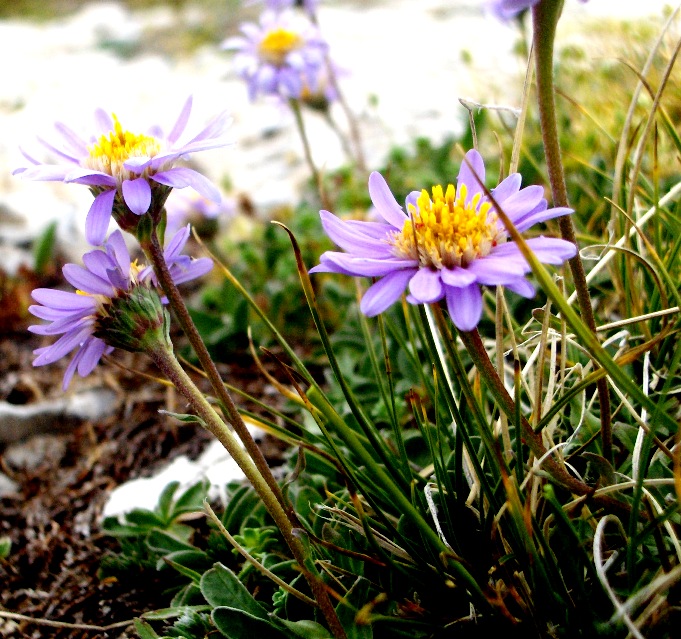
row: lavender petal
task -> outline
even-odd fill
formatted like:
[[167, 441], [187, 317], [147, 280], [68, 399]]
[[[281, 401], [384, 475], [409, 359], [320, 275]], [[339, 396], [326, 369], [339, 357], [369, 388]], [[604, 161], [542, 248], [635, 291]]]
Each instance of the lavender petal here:
[[66, 125], [60, 122], [55, 122], [55, 128], [63, 138], [66, 143], [66, 145], [71, 151], [71, 155], [81, 158], [88, 155], [87, 145], [82, 138]]
[[77, 367], [78, 374], [83, 378], [92, 372], [98, 363], [101, 357], [107, 349], [106, 343], [102, 340], [95, 337], [90, 337], [86, 342], [81, 349], [81, 355]]
[[482, 294], [479, 285], [476, 283], [463, 288], [451, 287], [446, 287], [446, 297], [447, 305], [452, 321], [457, 328], [462, 331], [470, 331], [474, 329], [479, 322], [482, 315]]
[[130, 210], [137, 215], [143, 215], [148, 211], [151, 203], [151, 188], [146, 178], [142, 177], [132, 180], [124, 180], [121, 187], [124, 201]]
[[361, 222], [351, 226], [328, 211], [321, 210], [320, 215], [324, 230], [331, 240], [341, 248], [346, 251], [368, 257], [378, 257], [391, 255], [391, 247], [385, 237], [378, 239], [365, 235], [362, 231]]
[[124, 274], [129, 274], [131, 261], [130, 254], [122, 234], [120, 230], [115, 230], [109, 237], [106, 244], [112, 248], [117, 263]]
[[475, 275], [477, 281], [482, 284], [489, 285], [502, 285], [524, 275], [525, 271], [520, 265], [513, 264], [503, 259], [495, 258], [494, 254], [491, 254], [486, 257], [474, 260], [466, 269]]
[[75, 288], [91, 294], [98, 294], [110, 297], [114, 296], [114, 290], [108, 281], [101, 278], [87, 269], [75, 264], [66, 264], [62, 269], [65, 279]]
[[495, 188], [491, 192], [497, 204], [501, 205], [510, 197], [519, 191], [522, 179], [520, 173], [515, 173], [508, 176]]
[[196, 171], [188, 168], [179, 167], [169, 169], [166, 171], [158, 173], [152, 176], [152, 179], [161, 184], [177, 188], [191, 187], [201, 195], [214, 202], [218, 203], [222, 200], [219, 190], [204, 176]]
[[356, 257], [348, 254], [329, 251], [323, 255], [324, 261], [331, 262], [341, 269], [339, 272], [343, 272], [350, 275], [372, 277], [382, 277], [396, 270], [413, 269], [418, 266], [418, 260], [405, 260], [396, 258], [390, 259], [380, 259], [360, 257]]
[[167, 137], [167, 141], [173, 144], [180, 138], [186, 127], [191, 112], [193, 101], [193, 96], [189, 95], [183, 106], [181, 111], [172, 129]]
[[573, 213], [573, 209], [562, 207], [558, 207], [547, 209], [539, 207], [531, 211], [530, 211], [514, 220], [514, 224], [519, 231], [523, 231], [538, 223]]
[[459, 267], [450, 268], [443, 268], [440, 274], [442, 282], [446, 285], [461, 288], [469, 285], [476, 281], [476, 278], [474, 274], [466, 269]]
[[398, 230], [402, 230], [405, 222], [408, 218], [397, 202], [382, 175], [377, 172], [373, 172], [370, 176], [368, 185], [371, 199], [379, 214], [390, 224]]
[[198, 258], [190, 261], [189, 265], [180, 269], [176, 266], [170, 269], [172, 279], [177, 286], [188, 281], [195, 279], [204, 275], [212, 269], [214, 265], [213, 261], [209, 258]]
[[418, 303], [432, 303], [440, 300], [444, 295], [444, 287], [440, 275], [440, 271], [427, 268], [420, 268], [417, 272], [411, 279], [409, 283], [409, 290], [414, 300]]
[[462, 185], [466, 185], [466, 198], [465, 202], [467, 203], [477, 194], [484, 193], [483, 186], [485, 182], [485, 169], [484, 162], [479, 152], [474, 149], [470, 149], [465, 156], [465, 161], [462, 162], [457, 179], [457, 198], [459, 197]]
[[76, 168], [71, 170], [64, 178], [65, 182], [70, 183], [83, 184], [91, 186], [100, 186], [117, 187], [117, 180], [111, 175], [98, 171], [80, 168]]
[[81, 310], [89, 310], [94, 311], [96, 306], [96, 302], [92, 297], [79, 295], [71, 292], [45, 288], [39, 288], [32, 291], [31, 295], [35, 301], [44, 306], [56, 310], [72, 311]]
[[373, 284], [366, 292], [363, 297], [360, 304], [360, 309], [363, 314], [367, 316], [372, 317], [384, 311], [400, 298], [411, 278], [415, 274], [415, 270], [409, 268], [409, 270], [397, 271], [392, 272]]
[[96, 196], [91, 206], [86, 218], [85, 229], [87, 241], [93, 245], [100, 245], [104, 241], [109, 224], [114, 200], [116, 195], [116, 190], [112, 189], [103, 192]]
[[534, 297], [536, 291], [534, 286], [525, 278], [520, 278], [506, 284], [505, 287], [517, 294], [523, 297], [530, 298]]
[[[72, 379], [78, 365], [83, 355], [83, 351], [81, 347], [74, 356], [66, 369], [62, 383], [62, 387], [63, 391], [66, 391]], [[34, 361], [34, 366], [36, 365]]]
[[53, 363], [71, 351], [77, 346], [81, 344], [92, 332], [92, 321], [90, 324], [84, 326], [78, 330], [66, 333], [61, 337], [44, 352], [41, 353], [33, 362], [34, 367]]

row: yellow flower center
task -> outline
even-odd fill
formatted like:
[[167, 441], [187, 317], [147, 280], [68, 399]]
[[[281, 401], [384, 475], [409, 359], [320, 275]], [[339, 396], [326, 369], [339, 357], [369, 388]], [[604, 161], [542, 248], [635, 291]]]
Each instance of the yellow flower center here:
[[481, 203], [482, 195], [478, 193], [466, 203], [467, 190], [465, 185], [460, 186], [458, 198], [455, 187], [450, 184], [444, 193], [442, 186], [438, 185], [432, 188], [432, 200], [426, 190], [421, 190], [416, 206], [409, 204], [409, 218], [404, 224], [402, 231], [396, 232], [391, 239], [396, 255], [410, 259], [418, 259], [421, 265], [438, 269], [459, 266], [466, 266], [477, 258], [487, 255], [494, 246], [505, 241], [507, 235], [498, 227], [496, 214], [490, 213], [491, 205], [488, 201]]
[[161, 147], [157, 139], [151, 136], [143, 134], [135, 134], [128, 131], [124, 131], [116, 115], [112, 114], [114, 125], [114, 130], [101, 136], [97, 142], [89, 148], [89, 156], [86, 162], [89, 167], [109, 174], [120, 179], [129, 179], [131, 173], [122, 165], [125, 161], [133, 157], [153, 157], [160, 151]]
[[271, 63], [277, 66], [282, 66], [285, 62], [287, 55], [292, 51], [302, 46], [303, 42], [302, 38], [296, 33], [280, 27], [269, 32], [261, 41], [259, 45], [259, 53], [262, 58]]

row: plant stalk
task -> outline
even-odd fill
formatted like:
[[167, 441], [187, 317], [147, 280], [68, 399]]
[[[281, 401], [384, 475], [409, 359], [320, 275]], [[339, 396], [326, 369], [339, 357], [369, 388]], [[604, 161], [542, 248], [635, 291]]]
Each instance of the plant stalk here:
[[306, 161], [316, 183], [320, 200], [324, 209], [330, 209], [331, 207], [323, 182], [322, 175], [314, 163], [312, 156], [310, 145], [303, 119], [299, 100], [291, 97], [289, 104], [295, 118], [296, 124], [303, 146]]
[[[542, 0], [533, 7], [533, 47], [535, 55], [538, 109], [549, 180], [551, 187], [554, 206], [561, 207], [569, 206], [557, 126], [553, 69], [554, 48], [557, 25], [563, 6], [562, 0]], [[584, 268], [579, 252], [568, 261], [581, 314], [586, 324], [592, 332], [596, 333], [596, 324]], [[603, 377], [596, 382], [599, 399], [603, 457], [612, 462], [612, 433], [610, 399], [607, 379]], [[577, 244], [574, 227], [570, 215], [558, 218], [561, 235], [564, 240]]]
[[176, 359], [171, 346], [155, 345], [146, 352], [157, 366], [185, 398], [202, 421], [208, 431], [217, 438], [245, 474], [275, 522], [306, 578], [316, 601], [323, 613], [333, 635], [337, 639], [345, 639], [346, 635], [329, 598], [328, 593], [315, 568], [312, 560], [307, 555], [305, 547], [298, 535], [302, 530], [293, 526], [289, 517], [278, 498], [273, 492], [246, 450], [242, 448], [229, 428], [219, 416]]
[[[192, 320], [182, 297], [169, 272], [155, 227], [151, 232], [149, 244], [142, 247], [152, 263], [159, 281], [182, 328], [197, 356], [225, 413], [226, 418], [241, 440], [261, 475], [266, 481], [270, 489], [276, 496], [282, 507], [287, 508], [283, 495], [259, 447], [248, 430], [236, 406], [222, 380], [215, 364], [212, 360], [205, 345]], [[297, 520], [291, 511], [287, 509], [293, 525], [297, 525]]]

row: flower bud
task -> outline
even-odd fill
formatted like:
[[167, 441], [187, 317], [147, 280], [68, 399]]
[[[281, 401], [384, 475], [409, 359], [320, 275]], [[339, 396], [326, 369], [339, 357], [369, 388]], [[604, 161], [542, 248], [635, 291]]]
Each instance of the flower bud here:
[[169, 316], [157, 291], [145, 284], [134, 286], [128, 291], [122, 291], [101, 309], [95, 325], [94, 335], [111, 346], [132, 352], [147, 352], [159, 347], [172, 348], [169, 335]]

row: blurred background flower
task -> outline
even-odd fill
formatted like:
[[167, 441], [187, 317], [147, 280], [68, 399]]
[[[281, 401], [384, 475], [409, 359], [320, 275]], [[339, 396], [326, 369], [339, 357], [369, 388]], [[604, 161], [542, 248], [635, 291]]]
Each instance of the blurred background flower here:
[[254, 101], [259, 94], [274, 95], [286, 99], [293, 98], [300, 99], [304, 91], [314, 93], [318, 91], [326, 63], [327, 45], [314, 25], [303, 16], [290, 11], [276, 12], [268, 9], [262, 14], [258, 23], [245, 23], [241, 25], [242, 36], [229, 38], [223, 42], [222, 47], [227, 50], [235, 51], [234, 64], [238, 74], [247, 82], [249, 97]]

